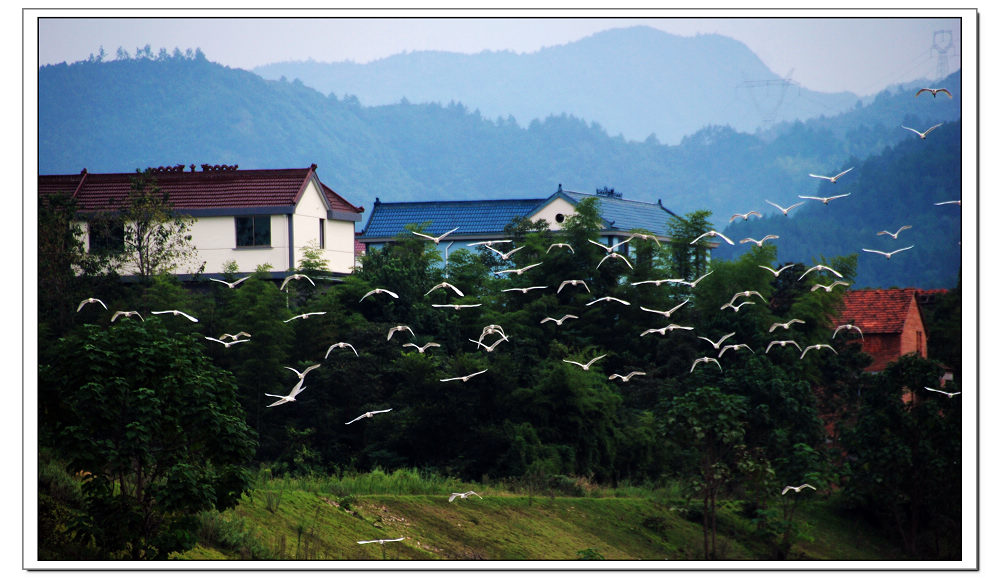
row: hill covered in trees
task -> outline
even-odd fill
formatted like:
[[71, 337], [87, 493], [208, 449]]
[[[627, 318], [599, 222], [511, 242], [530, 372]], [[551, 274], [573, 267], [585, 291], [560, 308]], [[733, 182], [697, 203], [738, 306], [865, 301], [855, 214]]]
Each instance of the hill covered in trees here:
[[[610, 136], [600, 124], [569, 113], [533, 120], [524, 128], [511, 117], [490, 119], [463, 103], [416, 103], [408, 101], [366, 108], [353, 96], [324, 95], [299, 81], [269, 81], [249, 72], [213, 64], [200, 54], [153, 57], [151, 53], [139, 58], [54, 65], [39, 69], [39, 173], [118, 172], [161, 165], [223, 163], [249, 168], [295, 167], [316, 162], [322, 180], [356, 205], [367, 206], [378, 196], [384, 201], [537, 197], [551, 194], [559, 184], [582, 191], [610, 185], [630, 199], [662, 202], [677, 214], [708, 208], [717, 227], [725, 227], [731, 214], [765, 206], [764, 198], [786, 205], [799, 194], [813, 194], [824, 187], [808, 173], [825, 174], [855, 166], [899, 143], [912, 142], [914, 135], [899, 125], [921, 129], [960, 118], [961, 75], [959, 71], [940, 83], [951, 88], [957, 99], [915, 98], [911, 87], [882, 92], [871, 102], [838, 115], [776, 125], [754, 135], [723, 125], [704, 127], [671, 147], [651, 138], [641, 143]], [[894, 286], [941, 287], [953, 284], [955, 265], [933, 261], [919, 272], [906, 272]], [[802, 231], [803, 249], [808, 256], [835, 254], [847, 240], [826, 230]], [[857, 286], [883, 284], [862, 268]], [[906, 200], [907, 192], [881, 192], [880, 198]], [[927, 147], [948, 134], [938, 128], [925, 143]]]

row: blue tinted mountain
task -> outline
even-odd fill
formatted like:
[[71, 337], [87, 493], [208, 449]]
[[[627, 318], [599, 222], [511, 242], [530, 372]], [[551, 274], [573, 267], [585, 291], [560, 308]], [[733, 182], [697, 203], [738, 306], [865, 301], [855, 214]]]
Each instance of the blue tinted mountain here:
[[472, 54], [426, 51], [405, 53], [363, 64], [351, 62], [281, 62], [258, 67], [252, 70], [267, 79], [297, 79], [325, 94], [354, 95], [367, 106], [394, 104], [405, 98], [411, 103], [463, 103], [491, 119], [512, 117], [521, 125], [563, 113], [602, 125], [611, 135], [623, 134], [626, 139], [642, 141], [653, 134], [664, 144], [675, 144], [706, 125], [728, 125], [741, 132], [752, 132], [773, 122], [833, 115], [852, 107], [859, 98], [850, 92], [825, 93], [808, 90], [769, 70], [747, 46], [729, 37], [711, 34], [684, 38], [645, 26], [607, 30], [569, 44], [548, 47], [532, 53], [488, 52]]

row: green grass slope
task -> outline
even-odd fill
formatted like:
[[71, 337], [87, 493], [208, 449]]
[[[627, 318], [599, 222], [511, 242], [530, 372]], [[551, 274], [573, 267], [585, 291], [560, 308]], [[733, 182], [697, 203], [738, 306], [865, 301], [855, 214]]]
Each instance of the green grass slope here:
[[[275, 490], [256, 490], [233, 511], [205, 514], [198, 547], [172, 557], [181, 560], [306, 560], [567, 561], [586, 560], [702, 560], [702, 530], [697, 507], [685, 508], [682, 501], [637, 497], [581, 497], [527, 496], [482, 490], [484, 499], [471, 498], [448, 503], [446, 495], [373, 495], [342, 497], [306, 489]], [[801, 505], [796, 519], [807, 526], [806, 537], [796, 542], [790, 558], [801, 560], [899, 560], [902, 553], [863, 521], [842, 517], [834, 504], [819, 496]], [[738, 513], [738, 503], [726, 503], [719, 514], [718, 552], [726, 560], [770, 560], [767, 543], [754, 533], [752, 521]], [[405, 537], [402, 542], [357, 544], [359, 540], [391, 539]]]

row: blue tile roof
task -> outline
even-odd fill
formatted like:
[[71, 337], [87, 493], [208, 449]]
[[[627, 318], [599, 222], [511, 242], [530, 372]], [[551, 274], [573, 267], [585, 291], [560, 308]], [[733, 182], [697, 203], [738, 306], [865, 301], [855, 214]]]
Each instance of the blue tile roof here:
[[576, 201], [589, 197], [597, 197], [600, 203], [599, 208], [601, 216], [605, 219], [611, 229], [627, 232], [636, 229], [647, 230], [656, 235], [666, 235], [668, 220], [674, 215], [662, 207], [659, 203], [652, 203], [605, 196], [568, 191], [563, 193]]
[[[576, 203], [595, 194], [559, 190], [548, 198], [479, 200], [475, 201], [439, 201], [384, 203], [377, 199], [367, 223], [359, 239], [389, 240], [408, 230], [406, 226], [430, 222], [423, 232], [435, 237], [457, 227], [456, 231], [449, 235], [448, 240], [459, 239], [464, 235], [485, 235], [502, 233], [506, 225], [516, 216], [528, 217], [553, 198], [562, 196]], [[601, 216], [605, 219], [608, 230], [627, 232], [634, 229], [644, 229], [658, 235], [665, 235], [668, 219], [673, 215], [659, 204], [597, 195], [600, 201]]]
[[430, 221], [423, 233], [436, 236], [458, 227], [448, 238], [470, 235], [501, 233], [514, 216], [528, 216], [544, 199], [527, 199], [385, 203], [376, 200], [368, 221], [360, 237], [365, 238], [389, 239], [407, 231], [406, 225], [417, 225]]

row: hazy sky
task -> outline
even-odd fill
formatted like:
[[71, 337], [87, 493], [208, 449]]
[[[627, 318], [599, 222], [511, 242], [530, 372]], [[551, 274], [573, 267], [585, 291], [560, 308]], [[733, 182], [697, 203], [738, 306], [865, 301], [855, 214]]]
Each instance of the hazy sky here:
[[[217, 18], [200, 18], [207, 12], [175, 11], [116, 12], [116, 18], [100, 18], [108, 13], [95, 10], [74, 11], [75, 18], [62, 18], [59, 12], [41, 12], [37, 21], [39, 65], [83, 60], [102, 47], [111, 59], [120, 46], [131, 54], [148, 43], [156, 54], [160, 48], [201, 49], [210, 61], [245, 69], [277, 61], [300, 60], [366, 62], [406, 51], [437, 50], [472, 53], [488, 50], [510, 50], [524, 54], [548, 46], [565, 44], [603, 30], [645, 24], [683, 37], [710, 32], [732, 37], [749, 46], [778, 77], [790, 76], [805, 88], [821, 91], [851, 91], [861, 95], [873, 94], [890, 85], [921, 78], [935, 79], [942, 65], [950, 74], [961, 66], [962, 21], [955, 17], [972, 11], [754, 11], [709, 13], [742, 18], [678, 18], [686, 14], [704, 15], [707, 11], [646, 11], [642, 13], [670, 18], [590, 18], [622, 13], [598, 12], [547, 12], [577, 18], [530, 18], [540, 13], [521, 11], [518, 18], [484, 17], [493, 13], [474, 13], [482, 18], [457, 18], [471, 13], [450, 12], [451, 18], [397, 18], [398, 12], [378, 13], [384, 18], [344, 18], [344, 11], [308, 12], [316, 18], [292, 18], [304, 13], [213, 11]], [[782, 18], [758, 18], [776, 13]], [[277, 14], [285, 18], [265, 18]]]

